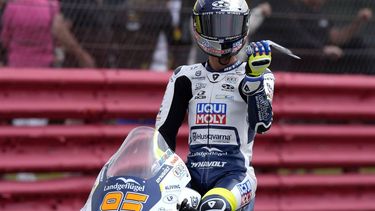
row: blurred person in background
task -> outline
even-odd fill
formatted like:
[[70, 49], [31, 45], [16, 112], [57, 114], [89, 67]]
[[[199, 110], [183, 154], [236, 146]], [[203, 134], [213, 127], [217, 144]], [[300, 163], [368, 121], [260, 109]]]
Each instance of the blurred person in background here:
[[[54, 67], [56, 59], [55, 50], [57, 43], [65, 48], [68, 52], [73, 54], [78, 61], [81, 67], [94, 67], [95, 63], [91, 56], [79, 45], [66, 26], [64, 19], [60, 12], [59, 2], [55, 0], [11, 0], [7, 2], [2, 19], [1, 41], [6, 50], [6, 66], [17, 68], [29, 68], [31, 67], [46, 68]], [[20, 118], [12, 120], [12, 124], [19, 126], [24, 125], [31, 126], [44, 125], [48, 124], [48, 119], [29, 118], [25, 119]]]
[[[98, 68], [116, 68], [139, 69], [150, 69], [151, 67], [165, 69], [165, 65], [169, 65], [168, 54], [164, 48], [168, 48], [171, 40], [172, 24], [171, 14], [167, 4], [169, 0], [79, 0], [61, 0], [63, 13], [69, 19], [72, 30], [79, 40], [94, 57], [96, 59]], [[74, 65], [72, 58], [68, 57], [64, 65], [67, 67]], [[161, 35], [163, 31], [165, 36]], [[157, 52], [154, 51], [158, 47]]]
[[[360, 71], [368, 71], [370, 67], [370, 59], [363, 55], [359, 55], [351, 54], [350, 50], [357, 49], [364, 49], [368, 46], [364, 44], [362, 39], [358, 36], [361, 29], [372, 17], [372, 10], [369, 8], [363, 8], [358, 11], [356, 17], [351, 22], [344, 26], [335, 26], [329, 18], [322, 13], [322, 7], [326, 4], [327, 0], [303, 0], [296, 4], [296, 12], [311, 15], [316, 15], [318, 20], [299, 19], [294, 22], [296, 29], [293, 33], [296, 37], [293, 42], [299, 47], [304, 48], [317, 49], [321, 53], [320, 64], [324, 66], [317, 66], [323, 70], [334, 72], [340, 72], [355, 71], [359, 69], [363, 69]], [[304, 68], [305, 62], [297, 60], [295, 68]], [[317, 60], [313, 58], [309, 65], [313, 67]]]
[[[125, 13], [125, 5], [126, 0], [60, 0], [62, 13], [63, 13], [69, 27], [78, 40], [95, 59], [98, 68], [114, 68], [119, 66], [118, 61], [118, 47], [114, 37], [115, 35], [114, 25], [119, 12]], [[66, 55], [63, 66], [66, 67], [72, 67], [77, 66], [77, 62], [72, 55]], [[124, 24], [119, 26], [120, 29], [125, 28]]]
[[[268, 0], [271, 4], [275, 12], [276, 16], [270, 19], [261, 27], [255, 37], [268, 37], [273, 40], [282, 45], [286, 45], [292, 49], [304, 59], [299, 61], [295, 60], [280, 60], [277, 58], [272, 62], [282, 69], [291, 71], [328, 72], [336, 72], [340, 73], [347, 72], [356, 72], [371, 73], [370, 64], [371, 59], [370, 55], [364, 53], [367, 47], [362, 38], [360, 32], [363, 27], [369, 22], [372, 17], [372, 10], [369, 8], [363, 8], [358, 11], [355, 18], [348, 23], [342, 26], [335, 26], [329, 16], [322, 10], [328, 1], [324, 0], [293, 0], [283, 1], [283, 4], [276, 0]], [[356, 4], [353, 0], [351, 4]], [[335, 7], [339, 8], [338, 3]], [[282, 30], [279, 30], [281, 26]]]
[[183, 4], [181, 0], [167, 0], [165, 4], [169, 11], [170, 15], [170, 27], [168, 27], [167, 31], [163, 30], [160, 31], [154, 52], [153, 51], [152, 61], [150, 65], [150, 70], [155, 71], [164, 72], [170, 70], [171, 66], [182, 63], [180, 58], [186, 58], [187, 56], [183, 54], [184, 50], [179, 50], [185, 46], [183, 46], [185, 42], [186, 38], [184, 38], [183, 30], [184, 28], [183, 23], [181, 20], [181, 8]]
[[55, 51], [56, 43], [64, 47], [66, 51], [74, 55], [81, 67], [95, 67], [95, 61], [79, 44], [69, 30], [66, 25], [64, 18], [60, 12], [60, 6], [58, 0], [11, 0], [7, 2], [2, 19], [2, 24], [1, 41], [7, 52], [6, 65], [10, 67], [53, 67], [55, 60]]

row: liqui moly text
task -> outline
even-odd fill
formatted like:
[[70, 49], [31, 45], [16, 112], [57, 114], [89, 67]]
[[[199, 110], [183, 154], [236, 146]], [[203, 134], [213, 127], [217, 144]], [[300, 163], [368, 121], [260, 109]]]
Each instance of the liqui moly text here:
[[199, 103], [197, 104], [196, 115], [196, 124], [226, 124], [226, 115], [227, 105], [222, 103]]

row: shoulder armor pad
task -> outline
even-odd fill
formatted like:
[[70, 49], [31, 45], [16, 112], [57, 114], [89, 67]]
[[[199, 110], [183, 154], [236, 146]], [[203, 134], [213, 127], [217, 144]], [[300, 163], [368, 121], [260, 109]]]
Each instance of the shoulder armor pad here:
[[183, 66], [181, 66], [177, 67], [174, 71], [174, 75], [176, 75], [181, 71], [182, 67]]

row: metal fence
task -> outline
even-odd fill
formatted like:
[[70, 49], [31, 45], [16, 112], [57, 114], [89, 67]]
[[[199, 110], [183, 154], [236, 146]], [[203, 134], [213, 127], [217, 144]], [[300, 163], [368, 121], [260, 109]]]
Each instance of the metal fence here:
[[[193, 62], [200, 62], [206, 58], [199, 53], [191, 54], [197, 50], [191, 36], [190, 17], [192, 7], [195, 1], [191, 0], [60, 0], [60, 10], [64, 16], [67, 25], [79, 43], [94, 59], [98, 68], [115, 68], [156, 69], [163, 70], [175, 68], [180, 65]], [[375, 9], [375, 1], [369, 0], [253, 0], [250, 5], [253, 8], [265, 2], [269, 3], [272, 9], [271, 15], [266, 17], [260, 27], [249, 36], [249, 41], [269, 39], [290, 48], [297, 54], [302, 57], [302, 61], [296, 61], [274, 51], [272, 69], [276, 71], [291, 71], [337, 73], [354, 73], [375, 74], [375, 68], [372, 68], [371, 62], [375, 57], [375, 40], [373, 36], [375, 31], [374, 18], [370, 19], [371, 9]], [[64, 67], [79, 67], [78, 60], [57, 42], [55, 46], [57, 50], [55, 54], [58, 58], [54, 65]], [[352, 30], [342, 31], [337, 34], [346, 38], [345, 42], [334, 40], [330, 35], [333, 29], [342, 29], [352, 23]], [[365, 17], [358, 23], [358, 12], [363, 8], [370, 8], [367, 21]], [[307, 5], [321, 3], [320, 8]], [[33, 26], [33, 19], [29, 18], [30, 23], [24, 23]], [[22, 0], [7, 1], [10, 2], [22, 2]], [[58, 0], [44, 0], [48, 2]]]

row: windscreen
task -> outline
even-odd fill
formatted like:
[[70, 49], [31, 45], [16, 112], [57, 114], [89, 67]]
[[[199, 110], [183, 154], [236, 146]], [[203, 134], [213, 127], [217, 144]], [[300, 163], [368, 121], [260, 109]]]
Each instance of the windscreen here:
[[107, 178], [115, 176], [130, 175], [145, 179], [151, 178], [158, 169], [158, 161], [167, 153], [171, 151], [166, 143], [164, 139], [158, 131], [152, 128], [148, 127], [137, 127], [131, 131], [127, 137], [118, 151], [114, 155], [111, 159], [109, 165], [107, 172]]

